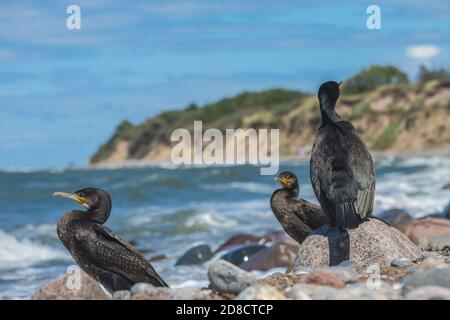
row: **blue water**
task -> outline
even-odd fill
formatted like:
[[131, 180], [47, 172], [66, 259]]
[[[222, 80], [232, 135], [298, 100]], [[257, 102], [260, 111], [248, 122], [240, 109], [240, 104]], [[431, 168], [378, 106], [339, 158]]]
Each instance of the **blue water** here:
[[[178, 168], [150, 166], [130, 168], [100, 168], [56, 169], [36, 171], [18, 170], [0, 171], [0, 299], [29, 298], [40, 285], [64, 273], [73, 261], [60, 243], [56, 233], [56, 222], [64, 213], [77, 207], [71, 201], [50, 196], [56, 191], [74, 191], [83, 187], [92, 186], [103, 188], [111, 194], [113, 201], [113, 211], [107, 225], [125, 239], [135, 241], [139, 249], [149, 258], [161, 254], [168, 255], [167, 259], [152, 263], [155, 267], [170, 284], [176, 286], [201, 286], [207, 284], [206, 272], [208, 264], [194, 267], [174, 267], [175, 260], [194, 244], [207, 243], [214, 249], [229, 237], [240, 232], [260, 234], [281, 229], [270, 211], [269, 200], [272, 192], [277, 187], [272, 176], [260, 176], [258, 167], [246, 166], [198, 168]], [[412, 215], [419, 216], [441, 211], [450, 199], [450, 192], [441, 188], [450, 181], [450, 157], [410, 158], [383, 158], [376, 161], [377, 185], [375, 213], [395, 207], [408, 209]], [[305, 162], [283, 163], [280, 169], [293, 171], [299, 176], [301, 184], [301, 197], [316, 202], [309, 181], [309, 165]]]

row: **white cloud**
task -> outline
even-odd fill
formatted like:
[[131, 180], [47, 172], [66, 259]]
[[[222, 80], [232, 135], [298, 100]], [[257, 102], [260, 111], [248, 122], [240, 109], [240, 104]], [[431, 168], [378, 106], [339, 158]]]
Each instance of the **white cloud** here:
[[416, 46], [411, 46], [407, 47], [406, 52], [406, 54], [409, 58], [421, 60], [428, 60], [433, 58], [439, 54], [440, 50], [440, 48], [436, 46], [430, 45], [414, 45]]

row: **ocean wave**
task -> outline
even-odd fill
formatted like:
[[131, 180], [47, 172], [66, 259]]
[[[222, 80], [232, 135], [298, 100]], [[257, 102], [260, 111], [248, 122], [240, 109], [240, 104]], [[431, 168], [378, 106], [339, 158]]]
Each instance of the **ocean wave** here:
[[0, 230], [0, 269], [5, 269], [22, 267], [26, 267], [38, 263], [55, 260], [66, 260], [70, 258], [66, 253], [50, 247], [28, 239], [18, 239], [12, 235]]

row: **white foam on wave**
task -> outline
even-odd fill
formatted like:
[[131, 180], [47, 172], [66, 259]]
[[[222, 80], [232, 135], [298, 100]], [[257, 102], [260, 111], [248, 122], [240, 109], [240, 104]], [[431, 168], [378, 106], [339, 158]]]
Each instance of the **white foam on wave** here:
[[[399, 171], [383, 175], [382, 177], [377, 179], [377, 184], [375, 196], [375, 211], [378, 212], [394, 208], [400, 208], [406, 210], [415, 217], [420, 217], [428, 214], [441, 212], [449, 201], [450, 197], [450, 193], [446, 190], [442, 189], [443, 185], [450, 181], [450, 158], [446, 157], [414, 158], [396, 159], [388, 159], [382, 160], [386, 162], [393, 161], [387, 165], [392, 165], [399, 169]], [[411, 172], [402, 172], [402, 169], [412, 168], [413, 167], [424, 167]]]
[[0, 230], [0, 269], [16, 268], [30, 266], [37, 263], [54, 260], [65, 260], [69, 258], [67, 254], [63, 252], [42, 244], [26, 239], [18, 239], [12, 235]]

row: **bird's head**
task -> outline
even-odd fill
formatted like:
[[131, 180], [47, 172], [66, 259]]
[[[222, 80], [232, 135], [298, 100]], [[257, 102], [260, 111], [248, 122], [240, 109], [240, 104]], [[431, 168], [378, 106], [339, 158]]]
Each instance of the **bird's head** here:
[[327, 108], [326, 109], [334, 110], [335, 105], [338, 98], [340, 94], [340, 86], [342, 82], [329, 81], [324, 83], [320, 86], [318, 93], [318, 97], [320, 104], [321, 109]]
[[299, 183], [298, 185], [298, 180], [294, 173], [287, 171], [281, 173], [274, 179], [280, 183], [284, 190], [285, 189], [289, 191], [289, 190], [293, 190], [297, 189], [298, 191]]
[[103, 190], [95, 188], [84, 188], [74, 192], [57, 192], [53, 193], [53, 196], [64, 197], [73, 200], [84, 207], [89, 211], [96, 211], [99, 209], [104, 209], [111, 210], [111, 199], [107, 192]]

